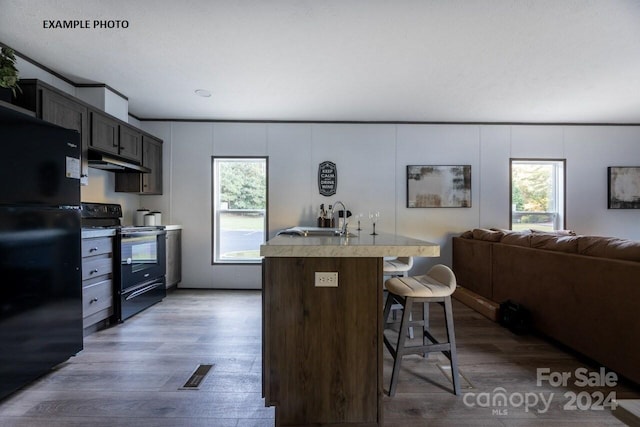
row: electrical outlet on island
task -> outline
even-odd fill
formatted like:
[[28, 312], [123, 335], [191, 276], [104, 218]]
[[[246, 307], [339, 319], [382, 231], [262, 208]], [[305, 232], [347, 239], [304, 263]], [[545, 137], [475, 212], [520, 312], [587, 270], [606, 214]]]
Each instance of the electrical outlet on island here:
[[315, 272], [315, 287], [338, 287], [338, 272]]

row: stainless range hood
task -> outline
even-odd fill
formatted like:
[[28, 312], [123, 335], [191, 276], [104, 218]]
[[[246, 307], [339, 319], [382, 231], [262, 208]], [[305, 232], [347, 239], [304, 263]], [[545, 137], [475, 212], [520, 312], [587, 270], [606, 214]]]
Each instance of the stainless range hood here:
[[140, 165], [128, 162], [125, 160], [109, 156], [110, 155], [89, 151], [88, 162], [89, 167], [116, 172], [150, 173], [151, 169]]

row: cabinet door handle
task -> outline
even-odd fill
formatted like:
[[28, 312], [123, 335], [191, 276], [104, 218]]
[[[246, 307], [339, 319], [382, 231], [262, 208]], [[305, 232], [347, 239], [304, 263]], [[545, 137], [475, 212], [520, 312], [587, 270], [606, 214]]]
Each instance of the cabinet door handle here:
[[98, 302], [98, 298], [95, 298], [95, 297], [91, 299], [89, 303], [92, 304]]
[[89, 274], [93, 274], [98, 273], [99, 270], [97, 268], [92, 270], [91, 270]]
[[94, 252], [98, 250], [100, 248], [96, 247], [93, 247], [89, 249], [89, 252]]

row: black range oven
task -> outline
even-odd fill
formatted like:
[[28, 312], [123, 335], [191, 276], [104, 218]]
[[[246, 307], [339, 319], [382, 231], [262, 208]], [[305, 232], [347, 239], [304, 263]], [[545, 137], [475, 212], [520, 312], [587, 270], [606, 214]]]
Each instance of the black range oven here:
[[165, 276], [166, 270], [166, 230], [157, 227], [122, 227], [119, 232], [120, 240], [120, 273], [121, 285], [118, 291], [120, 297], [119, 322], [128, 318], [161, 300], [166, 296]]
[[166, 232], [163, 226], [136, 227], [119, 225], [122, 214], [121, 206], [116, 204], [88, 203], [82, 203], [82, 224], [85, 228], [89, 227], [112, 228], [116, 230], [116, 244], [114, 250], [114, 284], [115, 316], [117, 320], [121, 322], [160, 301], [166, 296], [165, 274], [166, 270]]

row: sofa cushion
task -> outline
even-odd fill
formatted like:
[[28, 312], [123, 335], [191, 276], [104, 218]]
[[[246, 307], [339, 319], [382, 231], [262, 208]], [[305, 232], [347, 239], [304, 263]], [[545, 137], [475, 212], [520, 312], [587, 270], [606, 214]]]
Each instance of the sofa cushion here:
[[574, 232], [570, 230], [545, 231], [533, 230], [514, 231], [512, 230], [475, 228], [464, 232], [460, 237], [468, 239], [482, 240], [488, 242], [498, 242], [503, 244], [570, 253], [576, 253], [589, 256], [634, 261], [640, 262], [640, 242], [617, 238], [594, 236], [576, 236]]
[[459, 236], [462, 238], [469, 239], [473, 239], [473, 232], [472, 230], [468, 230], [464, 232]]
[[578, 236], [578, 253], [585, 255], [592, 256], [625, 260], [634, 261], [640, 261], [640, 242], [623, 239], [594, 236]]
[[536, 233], [531, 233], [531, 238], [530, 243], [532, 248], [558, 251], [572, 253], [578, 253], [578, 237], [567, 235], [557, 235], [550, 233]]
[[531, 240], [532, 234], [528, 231], [523, 231], [521, 232], [513, 232], [504, 234], [500, 242], [504, 244], [520, 246], [527, 247], [531, 247]]
[[481, 240], [495, 242], [499, 242], [502, 238], [504, 234], [503, 232], [486, 229], [477, 228], [473, 230], [473, 238], [477, 240]]
[[605, 249], [609, 238], [597, 236], [580, 236], [578, 243], [578, 253], [584, 255], [600, 257], [605, 257]]

